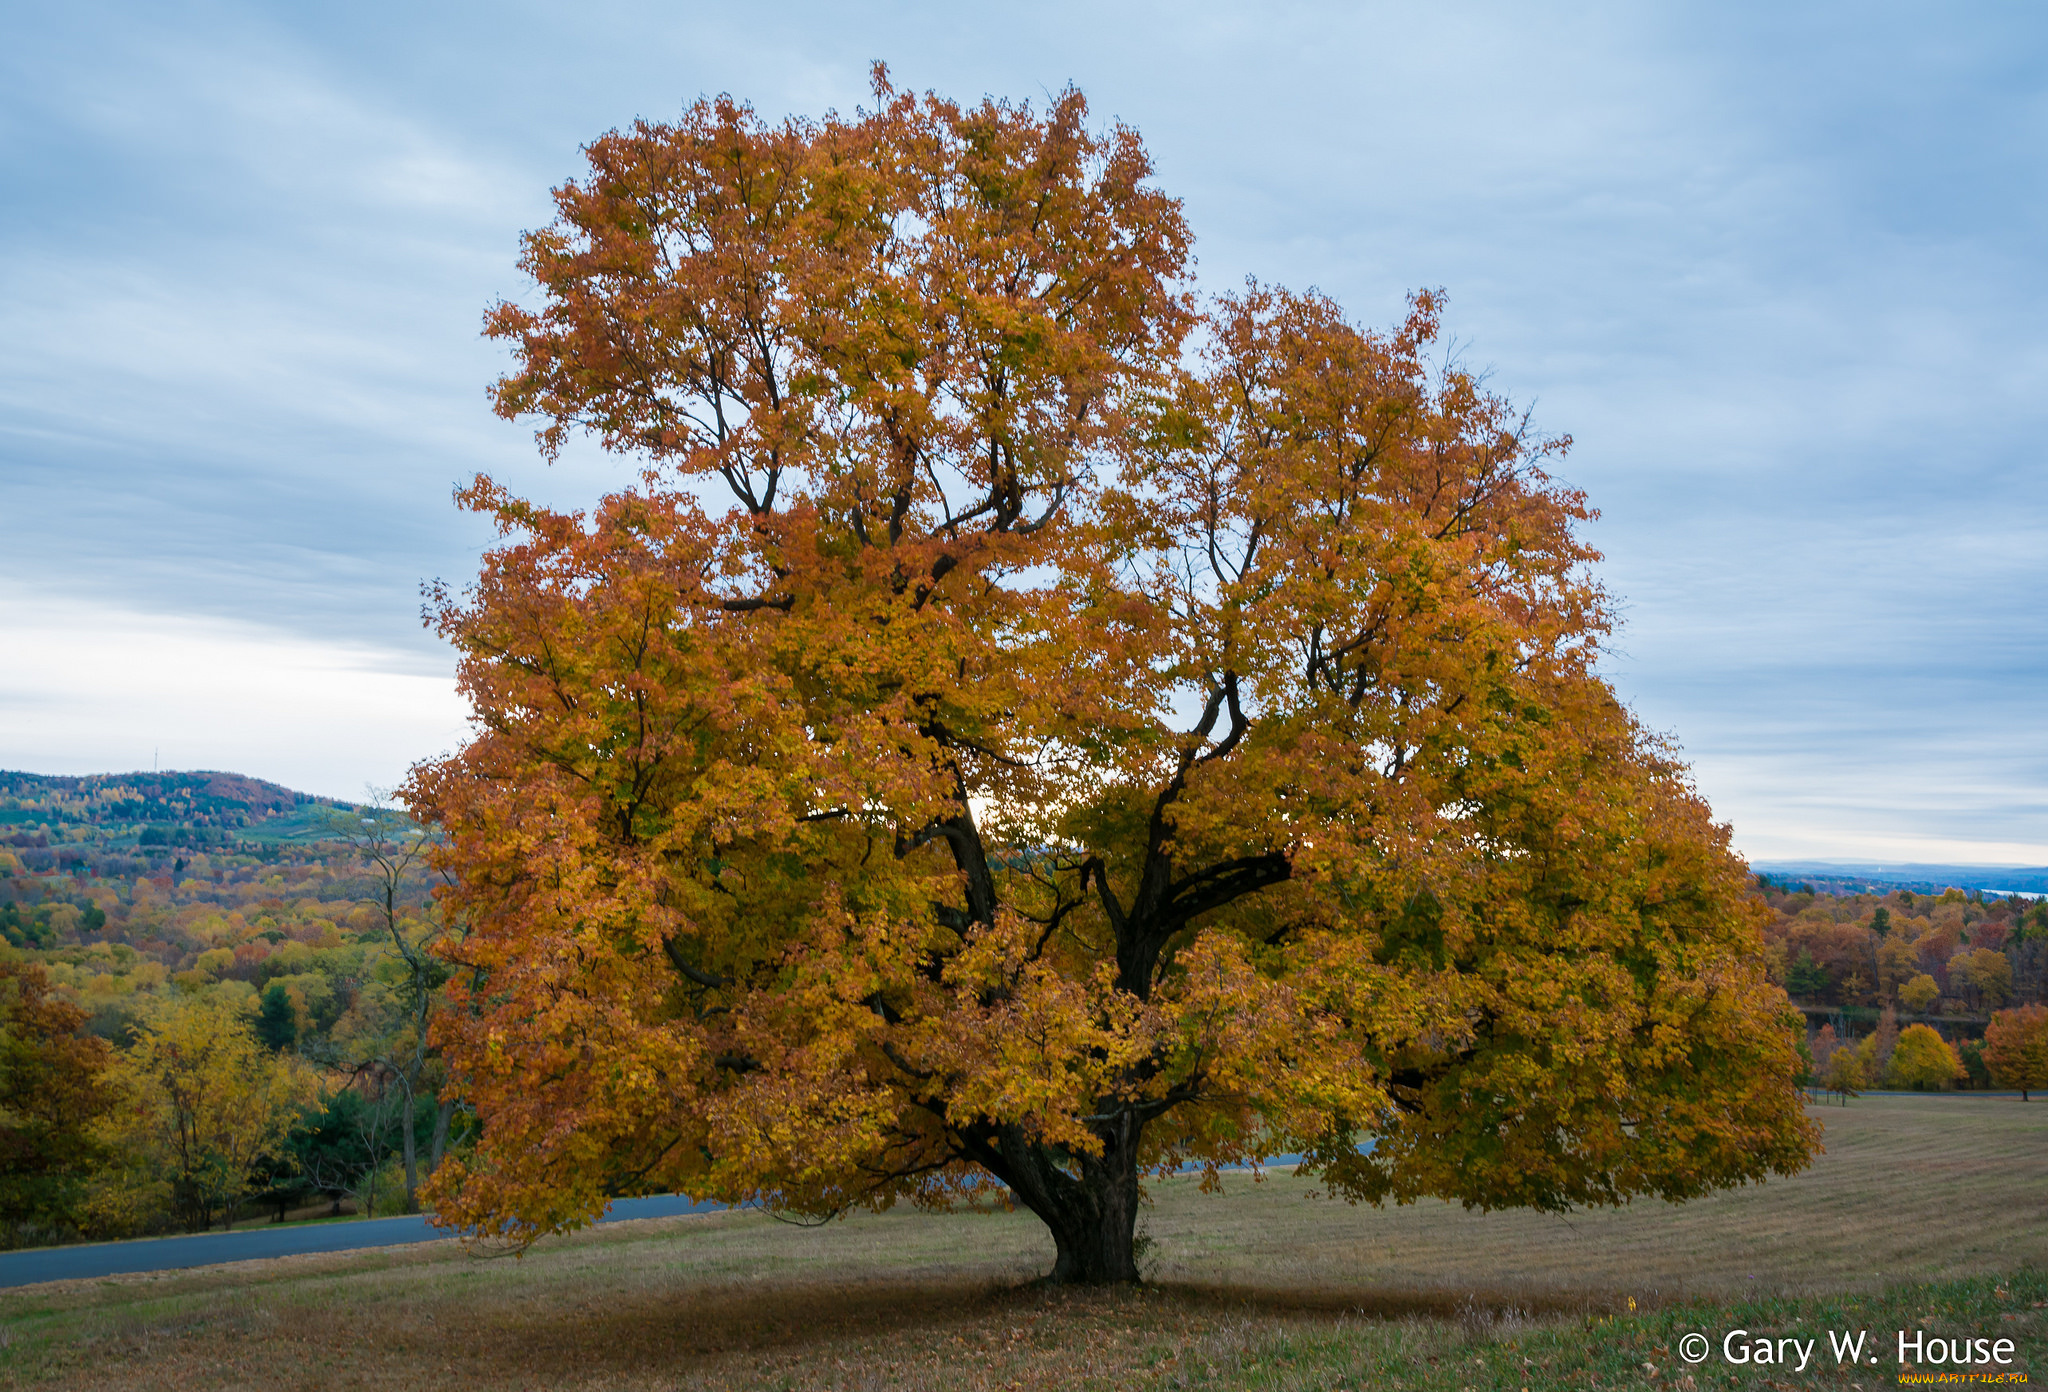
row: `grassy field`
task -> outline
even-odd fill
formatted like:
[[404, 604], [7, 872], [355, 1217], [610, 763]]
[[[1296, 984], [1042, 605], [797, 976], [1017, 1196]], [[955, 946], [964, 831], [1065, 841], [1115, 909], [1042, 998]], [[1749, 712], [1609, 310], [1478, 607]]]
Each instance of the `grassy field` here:
[[[800, 1229], [751, 1212], [628, 1222], [544, 1242], [520, 1259], [478, 1256], [441, 1243], [0, 1291], [0, 1385], [66, 1388], [1101, 1388], [1442, 1389], [1897, 1385], [1893, 1330], [2014, 1338], [2020, 1360], [2005, 1371], [2048, 1370], [2048, 1104], [1949, 1096], [1880, 1098], [1821, 1109], [1829, 1152], [1805, 1176], [1676, 1208], [1653, 1204], [1566, 1219], [1526, 1214], [1477, 1215], [1434, 1203], [1380, 1212], [1332, 1203], [1292, 1176], [1229, 1177], [1224, 1196], [1201, 1195], [1190, 1180], [1153, 1185], [1150, 1285], [1142, 1291], [1075, 1294], [1027, 1286], [1051, 1261], [1044, 1230], [1025, 1213], [889, 1214]], [[1685, 1332], [1870, 1330], [1887, 1361], [1837, 1370], [1819, 1346], [1827, 1370], [1686, 1365], [1672, 1355]]]

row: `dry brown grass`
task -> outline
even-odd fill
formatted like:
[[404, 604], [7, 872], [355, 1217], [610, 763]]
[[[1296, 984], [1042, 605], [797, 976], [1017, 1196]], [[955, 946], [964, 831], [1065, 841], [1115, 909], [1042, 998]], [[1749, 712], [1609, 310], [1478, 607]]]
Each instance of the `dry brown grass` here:
[[1639, 1299], [1742, 1295], [1760, 1286], [1773, 1291], [1832, 1291], [2007, 1270], [2023, 1260], [2048, 1261], [2048, 1108], [2011, 1099], [1947, 1095], [1868, 1098], [1812, 1110], [1825, 1123], [1827, 1154], [1801, 1176], [1676, 1206], [1654, 1203], [1562, 1217], [1524, 1212], [1477, 1214], [1436, 1202], [1374, 1212], [1303, 1199], [1300, 1182], [1260, 1186], [1271, 1194], [1232, 1197], [1228, 1224], [1211, 1225], [1199, 1202], [1160, 1202], [1150, 1222], [1164, 1254], [1161, 1279], [1262, 1287], [1357, 1290], [1432, 1302], [1476, 1290], [1526, 1294], [1538, 1304], [1632, 1294]]
[[[1049, 1265], [1049, 1241], [1028, 1214], [868, 1215], [809, 1230], [748, 1213], [617, 1224], [542, 1243], [521, 1260], [480, 1258], [444, 1243], [25, 1288], [0, 1294], [0, 1385], [69, 1388], [932, 1388], [1357, 1385], [1368, 1365], [1455, 1344], [1478, 1359], [1524, 1320], [1695, 1297], [1868, 1290], [1903, 1280], [2007, 1272], [2048, 1262], [2048, 1105], [1943, 1097], [1867, 1099], [1847, 1109], [1823, 1108], [1830, 1152], [1806, 1176], [1673, 1209], [1660, 1204], [1562, 1219], [1530, 1214], [1473, 1215], [1436, 1203], [1380, 1212], [1316, 1198], [1306, 1180], [1229, 1177], [1223, 1197], [1200, 1195], [1191, 1180], [1157, 1184], [1146, 1225], [1157, 1246], [1150, 1290], [1101, 1293], [1051, 1292], [1026, 1284]], [[1276, 1348], [1331, 1349], [1307, 1374], [1269, 1381]]]

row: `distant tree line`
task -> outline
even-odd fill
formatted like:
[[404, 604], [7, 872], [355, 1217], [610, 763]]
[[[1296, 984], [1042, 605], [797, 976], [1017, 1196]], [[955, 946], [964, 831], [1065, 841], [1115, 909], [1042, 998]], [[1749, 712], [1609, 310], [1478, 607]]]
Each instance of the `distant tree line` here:
[[1765, 927], [1769, 972], [1800, 1004], [1878, 1010], [1889, 1003], [1915, 1016], [1978, 1016], [2007, 1005], [2042, 1001], [2048, 990], [2048, 901], [1951, 889], [1932, 895], [1900, 890], [1881, 895], [1832, 896], [1760, 881], [1759, 890], [1771, 916]]

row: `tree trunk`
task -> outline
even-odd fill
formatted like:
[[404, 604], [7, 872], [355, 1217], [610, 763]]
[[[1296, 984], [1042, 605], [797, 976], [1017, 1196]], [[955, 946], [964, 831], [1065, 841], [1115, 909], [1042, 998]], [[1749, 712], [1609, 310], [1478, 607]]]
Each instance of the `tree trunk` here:
[[455, 1103], [445, 1097], [439, 1104], [430, 1146], [428, 1169], [429, 1176], [436, 1171], [444, 1157]]
[[417, 1197], [418, 1177], [415, 1098], [409, 1082], [405, 1092], [402, 1138], [404, 1173], [404, 1211], [408, 1214], [419, 1213]]
[[1057, 1256], [1049, 1279], [1052, 1284], [1096, 1285], [1137, 1284], [1143, 1280], [1136, 1266], [1135, 1228], [1137, 1200], [1134, 1172], [1128, 1187], [1105, 1175], [1102, 1183], [1087, 1185], [1090, 1200], [1053, 1229]]
[[997, 1128], [982, 1163], [1009, 1186], [1016, 1201], [1028, 1208], [1046, 1224], [1055, 1242], [1055, 1263], [1047, 1279], [1050, 1284], [1100, 1285], [1141, 1283], [1137, 1267], [1135, 1229], [1139, 1200], [1136, 1160], [1140, 1123], [1126, 1115], [1094, 1129], [1103, 1144], [1100, 1156], [1072, 1155], [1033, 1143], [1018, 1127]]

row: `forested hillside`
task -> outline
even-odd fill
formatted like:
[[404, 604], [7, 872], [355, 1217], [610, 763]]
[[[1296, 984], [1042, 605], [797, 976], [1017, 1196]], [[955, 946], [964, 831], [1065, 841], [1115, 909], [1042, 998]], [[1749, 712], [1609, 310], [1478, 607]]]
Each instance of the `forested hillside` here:
[[1955, 888], [1933, 894], [1901, 889], [1881, 894], [1828, 895], [1804, 883], [1788, 886], [1767, 881], [1760, 887], [1773, 916], [1766, 930], [1772, 974], [1799, 1003], [1875, 1010], [1893, 1002], [1920, 1015], [1968, 1017], [2016, 1003], [2040, 1001], [2048, 989], [2048, 902], [2017, 895], [2001, 898]]
[[12, 1243], [208, 1226], [243, 1205], [402, 1208], [462, 1123], [457, 1109], [437, 1103], [441, 1073], [423, 1034], [444, 974], [427, 950], [436, 928], [418, 856], [423, 836], [402, 814], [309, 796], [236, 774], [200, 772], [62, 778], [0, 772], [0, 931], [11, 949], [0, 964], [0, 1039], [17, 1054], [0, 1106], [20, 1113], [31, 1082], [50, 1106], [19, 1125], [0, 1125], [6, 1175], [0, 1182], [0, 1221]]
[[116, 828], [168, 823], [215, 830], [254, 828], [303, 807], [338, 805], [238, 774], [214, 772], [172, 772], [60, 777], [0, 771], [0, 824]]
[[1881, 893], [1826, 894], [1805, 883], [1785, 885], [1760, 877], [1759, 889], [1772, 914], [1765, 933], [1769, 972], [1807, 1015], [1810, 1081], [1845, 1095], [1864, 1088], [2048, 1087], [2048, 901], [2015, 894], [2003, 898], [1954, 887], [1932, 894], [1901, 888]]
[[[120, 1043], [129, 1020], [167, 981], [192, 989], [237, 981], [252, 990], [282, 980], [309, 1031], [327, 1035], [355, 1004], [384, 939], [381, 879], [337, 828], [337, 820], [360, 809], [233, 774], [173, 773], [66, 778], [0, 773], [0, 930], [12, 946], [35, 949], [56, 980], [92, 1012], [91, 1032]], [[426, 885], [415, 872], [399, 888], [408, 919], [424, 911]]]

